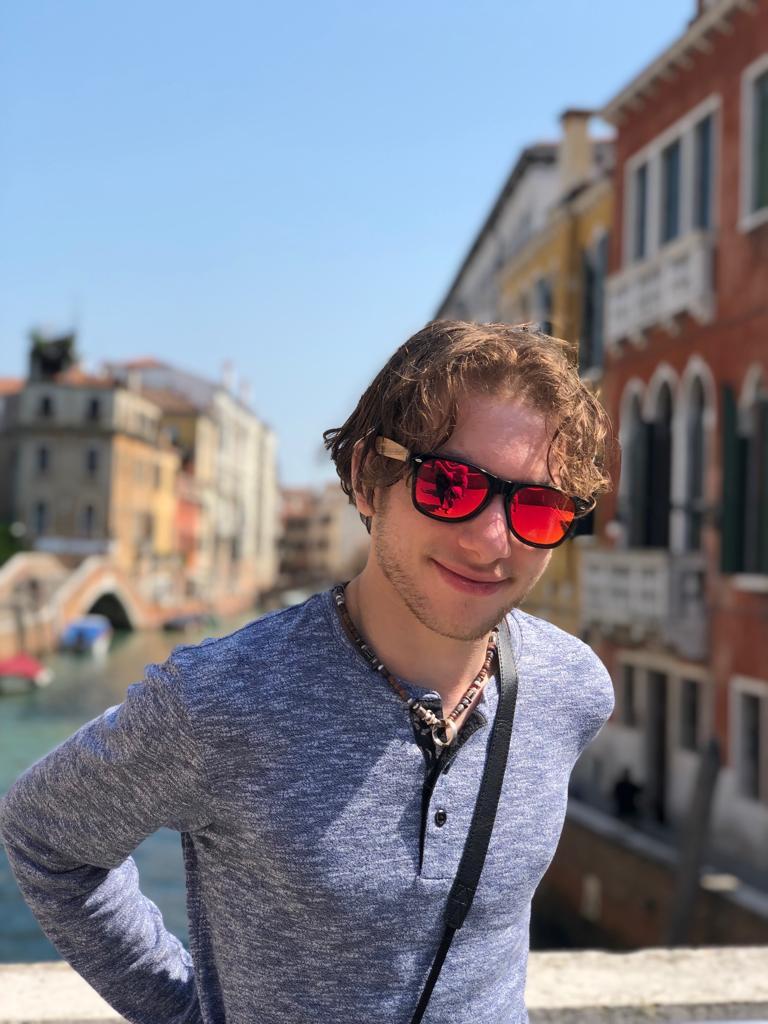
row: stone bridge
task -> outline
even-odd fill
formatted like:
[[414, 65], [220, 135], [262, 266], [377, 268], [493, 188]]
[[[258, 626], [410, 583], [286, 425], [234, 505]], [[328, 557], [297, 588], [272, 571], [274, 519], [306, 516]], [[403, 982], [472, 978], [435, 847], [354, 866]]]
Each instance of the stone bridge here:
[[55, 556], [40, 552], [27, 552], [15, 555], [0, 568], [0, 657], [9, 655], [22, 648], [36, 654], [54, 649], [65, 625], [73, 619], [88, 613], [98, 613], [106, 616], [116, 628], [127, 629], [155, 628], [172, 610], [155, 605], [144, 599], [135, 583], [103, 556], [90, 556], [73, 570]]

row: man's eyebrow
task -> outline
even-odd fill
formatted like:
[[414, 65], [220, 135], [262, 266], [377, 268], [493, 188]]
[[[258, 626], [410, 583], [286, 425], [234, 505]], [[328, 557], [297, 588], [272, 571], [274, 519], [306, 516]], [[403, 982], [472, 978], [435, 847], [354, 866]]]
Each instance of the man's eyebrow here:
[[[509, 479], [494, 473], [486, 467], [480, 466], [471, 459], [464, 455], [456, 452], [441, 451], [434, 453], [442, 458], [462, 462], [479, 468], [503, 480]], [[525, 479], [527, 480], [515, 481], [512, 482], [523, 482], [535, 486], [557, 488], [553, 482], [548, 480], [535, 480]]]

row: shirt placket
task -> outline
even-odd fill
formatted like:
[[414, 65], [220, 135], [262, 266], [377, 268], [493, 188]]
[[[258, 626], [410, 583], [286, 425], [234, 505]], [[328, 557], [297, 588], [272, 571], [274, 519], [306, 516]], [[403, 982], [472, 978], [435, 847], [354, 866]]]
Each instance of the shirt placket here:
[[[462, 729], [454, 745], [437, 752], [430, 735], [422, 731], [416, 738], [425, 756], [426, 772], [422, 795], [419, 862], [421, 877], [437, 879], [453, 877], [466, 840], [474, 806], [474, 799], [468, 802], [466, 798], [467, 789], [476, 792], [473, 781], [476, 774], [479, 787], [479, 776], [482, 766], [482, 743], [469, 742], [476, 731], [487, 728], [486, 716], [476, 708]], [[439, 700], [432, 702], [424, 700], [423, 703], [437, 713], [441, 712]]]

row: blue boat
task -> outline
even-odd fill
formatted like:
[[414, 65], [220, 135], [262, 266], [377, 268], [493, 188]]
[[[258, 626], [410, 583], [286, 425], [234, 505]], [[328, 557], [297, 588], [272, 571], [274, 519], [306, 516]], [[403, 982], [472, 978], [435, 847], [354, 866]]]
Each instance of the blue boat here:
[[66, 627], [60, 638], [59, 646], [61, 650], [77, 653], [86, 653], [101, 657], [108, 652], [113, 632], [112, 626], [108, 618], [102, 615], [90, 614], [75, 620]]

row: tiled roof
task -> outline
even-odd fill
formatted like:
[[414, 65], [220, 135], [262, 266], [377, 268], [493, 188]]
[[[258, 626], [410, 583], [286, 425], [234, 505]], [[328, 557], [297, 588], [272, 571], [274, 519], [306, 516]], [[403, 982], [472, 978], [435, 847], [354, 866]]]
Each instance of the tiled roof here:
[[114, 364], [128, 370], [137, 369], [165, 368], [169, 365], [163, 361], [151, 356], [139, 357], [122, 361], [115, 361]]
[[167, 389], [142, 388], [140, 394], [150, 400], [164, 412], [171, 414], [199, 414], [202, 410], [185, 396], [175, 391]]
[[19, 393], [23, 388], [24, 384], [24, 380], [20, 378], [6, 377], [0, 377], [0, 396], [5, 396]]
[[111, 376], [99, 375], [86, 372], [76, 365], [55, 375], [53, 383], [66, 386], [111, 389], [115, 388], [115, 381]]

